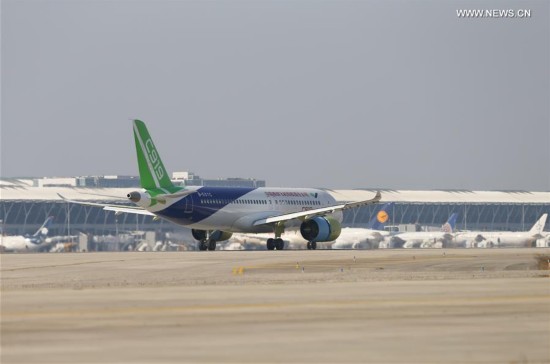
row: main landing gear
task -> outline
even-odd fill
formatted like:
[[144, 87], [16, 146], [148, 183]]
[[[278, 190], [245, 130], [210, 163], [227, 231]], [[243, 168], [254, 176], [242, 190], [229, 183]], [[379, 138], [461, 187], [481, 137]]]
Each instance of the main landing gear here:
[[208, 250], [212, 251], [216, 250], [216, 243], [220, 241], [224, 241], [230, 239], [233, 233], [229, 232], [226, 232], [219, 230], [208, 231], [206, 230], [192, 229], [192, 237], [198, 241], [197, 248], [198, 250], [203, 251]]
[[307, 242], [307, 249], [310, 250], [316, 250], [317, 244], [316, 246], [316, 242]]
[[200, 251], [204, 251], [208, 250], [213, 251], [216, 249], [216, 241], [212, 240], [202, 240], [198, 243], [198, 247]]
[[271, 238], [267, 239], [267, 250], [284, 250], [284, 241], [280, 238], [276, 238], [274, 239]]
[[275, 239], [271, 238], [267, 239], [267, 250], [284, 250], [284, 242], [281, 238], [281, 236], [284, 232], [284, 223], [282, 222], [277, 222], [273, 227], [273, 228], [275, 235]]

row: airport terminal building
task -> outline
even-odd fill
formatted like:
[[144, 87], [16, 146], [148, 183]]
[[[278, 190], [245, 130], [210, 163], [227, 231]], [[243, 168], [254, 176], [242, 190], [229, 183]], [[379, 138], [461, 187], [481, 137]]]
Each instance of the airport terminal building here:
[[[53, 234], [70, 235], [76, 231], [94, 234], [112, 234], [122, 231], [146, 230], [160, 232], [178, 231], [182, 228], [164, 220], [153, 220], [150, 216], [129, 214], [118, 215], [100, 208], [67, 203], [58, 196], [62, 195], [69, 199], [103, 203], [128, 204], [125, 195], [139, 186], [139, 179], [131, 176], [109, 176], [105, 177], [81, 177], [62, 179], [4, 179], [0, 181], [0, 217], [2, 230], [6, 234], [24, 234], [36, 230], [48, 216], [54, 216]], [[457, 229], [470, 230], [527, 230], [544, 213], [550, 213], [550, 192], [504, 191], [441, 191], [381, 190], [384, 202], [394, 202], [388, 224], [408, 229], [424, 226], [437, 227], [442, 225], [454, 211], [458, 214]], [[365, 227], [378, 208], [377, 204], [345, 211], [343, 225], [351, 227]], [[354, 201], [372, 198], [376, 189], [359, 190], [328, 190], [339, 201]], [[216, 186], [264, 187], [265, 181], [235, 178], [224, 180], [213, 180]], [[186, 175], [183, 179], [174, 178], [176, 182], [187, 182], [191, 179], [196, 181], [198, 177]], [[210, 180], [199, 179], [206, 186]], [[183, 175], [175, 173], [176, 178]], [[546, 231], [550, 230], [547, 222]]]
[[[458, 213], [457, 229], [464, 230], [471, 230], [492, 231], [496, 230], [511, 231], [528, 230], [543, 213], [550, 213], [550, 192], [504, 191], [433, 190], [427, 191], [398, 190], [381, 190], [384, 202], [394, 202], [390, 217], [390, 225], [416, 225], [425, 226], [438, 227], [442, 225], [452, 213]], [[376, 212], [376, 207], [370, 206], [359, 209], [346, 211], [343, 222], [346, 226], [355, 227], [363, 227]], [[372, 195], [376, 190], [339, 190], [331, 192], [338, 201], [351, 201], [365, 199]], [[548, 221], [545, 230], [550, 230]]]

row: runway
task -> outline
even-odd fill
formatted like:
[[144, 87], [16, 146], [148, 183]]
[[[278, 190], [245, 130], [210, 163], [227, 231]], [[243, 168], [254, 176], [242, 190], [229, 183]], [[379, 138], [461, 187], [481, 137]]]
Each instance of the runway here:
[[392, 363], [479, 362], [487, 363], [550, 362], [550, 271], [540, 269], [536, 256], [550, 256], [550, 249], [462, 250], [301, 251], [137, 253], [1, 254], [1, 363], [123, 363], [214, 362], [235, 363], [302, 362], [341, 363], [365, 362]]

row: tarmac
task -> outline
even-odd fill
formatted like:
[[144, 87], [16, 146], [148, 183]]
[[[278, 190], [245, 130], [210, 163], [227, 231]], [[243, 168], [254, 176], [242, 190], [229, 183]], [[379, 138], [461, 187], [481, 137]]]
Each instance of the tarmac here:
[[44, 254], [0, 254], [1, 294], [1, 363], [364, 363], [550, 363], [550, 272], [546, 261], [550, 255], [550, 249], [465, 249], [338, 251], [236, 251], [152, 253], [133, 252]]

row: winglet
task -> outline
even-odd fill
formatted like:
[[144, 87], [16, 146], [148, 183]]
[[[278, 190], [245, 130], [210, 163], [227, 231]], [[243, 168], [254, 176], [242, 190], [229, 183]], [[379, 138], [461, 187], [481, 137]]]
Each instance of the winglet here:
[[344, 206], [344, 209], [353, 208], [377, 203], [381, 201], [382, 196], [380, 191], [377, 191], [376, 195], [371, 199], [369, 200], [353, 202], [346, 203]]

